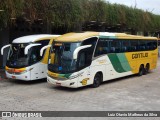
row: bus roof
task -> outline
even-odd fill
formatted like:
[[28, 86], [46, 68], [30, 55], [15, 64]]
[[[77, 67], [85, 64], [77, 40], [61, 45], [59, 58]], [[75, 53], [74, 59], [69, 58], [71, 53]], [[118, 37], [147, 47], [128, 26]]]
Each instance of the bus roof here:
[[100, 34], [97, 32], [83, 32], [79, 33], [68, 33], [61, 36], [55, 39], [57, 40], [54, 41], [63, 42], [76, 42], [85, 40], [87, 38], [95, 36], [98, 36]]
[[137, 39], [150, 40], [154, 39], [158, 40], [157, 39], [156, 37], [148, 37], [133, 35], [128, 34], [124, 33], [119, 33], [103, 32], [82, 32], [80, 33], [68, 33], [61, 36], [55, 39], [57, 40], [54, 41], [61, 42], [74, 42], [83, 41], [88, 38], [96, 36], [107, 38], [123, 39]]
[[136, 35], [132, 35], [124, 33], [115, 33], [116, 38], [130, 39], [141, 39], [145, 40], [158, 39], [155, 37], [153, 37], [147, 36], [148, 37]]
[[30, 35], [21, 37], [14, 39], [12, 43], [27, 43], [34, 42], [41, 39], [48, 39], [53, 37], [54, 38], [58, 37], [59, 36], [61, 35], [54, 35], [44, 34], [40, 34], [38, 35]]

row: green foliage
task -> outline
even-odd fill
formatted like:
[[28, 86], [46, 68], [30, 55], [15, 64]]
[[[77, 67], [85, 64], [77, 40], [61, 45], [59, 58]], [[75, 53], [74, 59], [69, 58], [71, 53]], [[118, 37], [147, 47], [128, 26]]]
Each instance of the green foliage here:
[[56, 27], [61, 26], [65, 27], [69, 29], [74, 27], [76, 23], [77, 24], [82, 24], [87, 21], [92, 21], [105, 22], [107, 26], [108, 25], [113, 26], [118, 24], [122, 24], [127, 26], [128, 28], [132, 28], [138, 31], [154, 31], [160, 28], [160, 15], [156, 15], [151, 13], [147, 11], [145, 11], [132, 7], [128, 7], [124, 5], [114, 4], [112, 4], [103, 0], [0, 0], [0, 26], [3, 27], [7, 26], [12, 20], [13, 22], [13, 18], [22, 17], [29, 21], [34, 22], [34, 20], [41, 19], [46, 22], [55, 26]]
[[1, 9], [0, 14], [0, 27], [3, 28], [1, 27], [6, 27], [11, 21], [11, 19], [15, 19], [17, 17], [21, 16], [23, 11], [23, 6], [24, 8], [23, 3], [24, 5], [24, 0], [0, 0], [0, 11]]
[[105, 11], [106, 13], [105, 9], [105, 5], [106, 3], [102, 0], [80, 0], [81, 2], [82, 8], [81, 6], [82, 10], [82, 17], [84, 22], [87, 21], [104, 21], [106, 20]]

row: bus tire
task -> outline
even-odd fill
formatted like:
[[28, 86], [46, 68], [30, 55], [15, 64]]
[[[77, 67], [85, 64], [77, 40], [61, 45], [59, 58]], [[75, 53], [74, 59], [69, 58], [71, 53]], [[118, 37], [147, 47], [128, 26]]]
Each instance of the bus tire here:
[[102, 78], [101, 74], [97, 73], [94, 78], [92, 86], [94, 88], [96, 88], [100, 86], [102, 79]]
[[149, 63], [147, 63], [145, 69], [145, 70], [146, 75], [149, 71], [150, 67]]
[[142, 76], [144, 73], [144, 68], [142, 64], [139, 69], [138, 76]]

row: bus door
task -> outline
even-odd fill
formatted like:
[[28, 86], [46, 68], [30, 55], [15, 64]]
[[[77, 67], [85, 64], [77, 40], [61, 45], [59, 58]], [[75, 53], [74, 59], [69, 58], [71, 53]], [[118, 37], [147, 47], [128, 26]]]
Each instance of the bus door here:
[[91, 65], [92, 63], [92, 58], [94, 51], [97, 41], [98, 38], [96, 37], [93, 37], [89, 38], [82, 42], [83, 47], [84, 46], [91, 45], [90, 47], [83, 49], [78, 53], [78, 60], [77, 58], [79, 73], [78, 72], [79, 76], [78, 86], [80, 86], [85, 85], [83, 86], [90, 84], [91, 84], [94, 82], [90, 79], [92, 79], [92, 71], [93, 73]]
[[91, 63], [88, 56], [87, 51], [87, 49], [83, 49], [85, 50], [81, 50], [78, 54], [78, 60], [77, 58], [78, 67], [78, 76], [79, 76], [78, 80], [78, 84], [76, 85], [80, 86], [84, 86], [90, 84], [89, 81], [90, 83], [91, 71], [92, 73], [91, 69], [90, 64]]

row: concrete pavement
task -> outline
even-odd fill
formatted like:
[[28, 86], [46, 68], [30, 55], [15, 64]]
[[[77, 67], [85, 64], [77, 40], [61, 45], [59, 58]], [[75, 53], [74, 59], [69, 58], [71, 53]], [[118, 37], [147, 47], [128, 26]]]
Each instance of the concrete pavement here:
[[[38, 81], [32, 81], [28, 82], [16, 80], [11, 80], [2, 78], [0, 81], [0, 110], [7, 111], [17, 111], [15, 110], [22, 111], [60, 111], [159, 111], [160, 109], [160, 74], [159, 76], [160, 70], [160, 61], [159, 59], [157, 69], [153, 70], [149, 74], [139, 77], [135, 75], [106, 82], [105, 82], [98, 88], [92, 88], [89, 86], [83, 88], [73, 89], [60, 87], [56, 87], [51, 85], [46, 82], [46, 79]], [[1, 71], [0, 76], [4, 76], [3, 75]]]

